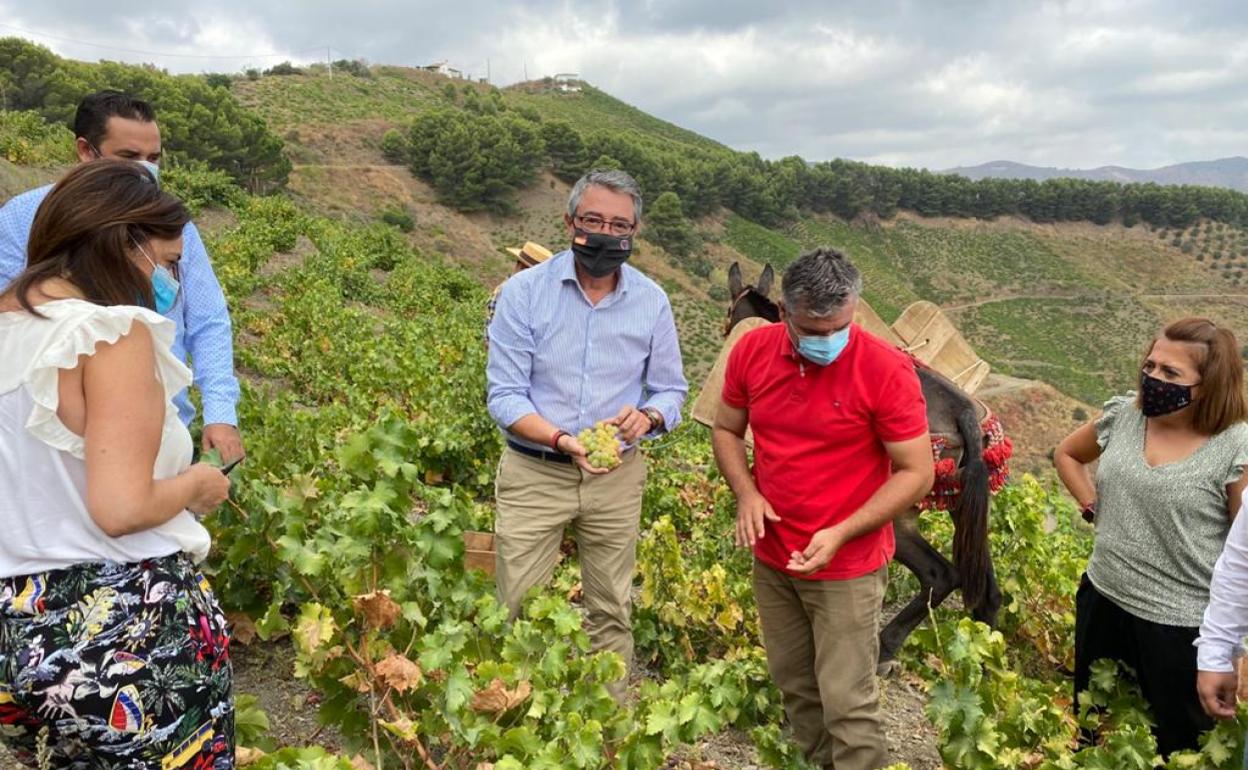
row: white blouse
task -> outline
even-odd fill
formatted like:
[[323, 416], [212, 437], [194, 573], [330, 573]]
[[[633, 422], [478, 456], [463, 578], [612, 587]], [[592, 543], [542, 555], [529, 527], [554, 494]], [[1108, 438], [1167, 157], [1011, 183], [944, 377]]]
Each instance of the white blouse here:
[[192, 440], [171, 399], [191, 382], [190, 370], [170, 353], [175, 324], [145, 308], [126, 306], [103, 307], [74, 298], [37, 305], [43, 319], [22, 311], [0, 313], [0, 578], [27, 575], [85, 562], [106, 560], [129, 563], [185, 551], [198, 561], [207, 556], [211, 536], [189, 511], [183, 511], [159, 527], [118, 537], [107, 536], [90, 517], [86, 504], [86, 473], [83, 438], [69, 430], [57, 416], [60, 371], [78, 367], [81, 357], [93, 355], [98, 343], [112, 343], [129, 332], [134, 321], [145, 323], [151, 330], [156, 349], [156, 374], [165, 392], [165, 418], [160, 446], [153, 469], [154, 480], [172, 478], [191, 466]]
[[1210, 601], [1205, 611], [1199, 637], [1196, 641], [1198, 671], [1229, 672], [1233, 670], [1233, 659], [1243, 654], [1242, 642], [1248, 634], [1248, 510], [1243, 505], [1232, 524], [1222, 552], [1215, 565], [1210, 590]]

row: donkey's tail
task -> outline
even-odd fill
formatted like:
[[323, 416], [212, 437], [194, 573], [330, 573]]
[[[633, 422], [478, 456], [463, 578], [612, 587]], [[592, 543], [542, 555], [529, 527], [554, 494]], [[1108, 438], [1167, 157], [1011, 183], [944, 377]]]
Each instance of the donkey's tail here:
[[991, 563], [988, 536], [989, 488], [989, 474], [983, 455], [983, 438], [973, 403], [968, 400], [967, 406], [956, 416], [957, 427], [963, 441], [963, 457], [962, 490], [951, 512], [955, 529], [953, 548], [953, 554], [965, 606], [970, 610], [977, 608], [985, 599]]

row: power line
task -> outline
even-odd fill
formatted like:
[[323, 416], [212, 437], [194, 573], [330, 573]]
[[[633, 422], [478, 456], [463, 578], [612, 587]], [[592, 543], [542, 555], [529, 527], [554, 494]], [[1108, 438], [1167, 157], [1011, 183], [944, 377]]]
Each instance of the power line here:
[[55, 40], [62, 42], [114, 51], [149, 56], [194, 59], [236, 59], [259, 58], [288, 58], [294, 55], [323, 51], [326, 47], [320, 46], [303, 50], [281, 53], [274, 53], [226, 55], [192, 54], [165, 52], [157, 52], [132, 49], [96, 43], [31, 31], [7, 24], [0, 23], [0, 28], [16, 31], [23, 34]]

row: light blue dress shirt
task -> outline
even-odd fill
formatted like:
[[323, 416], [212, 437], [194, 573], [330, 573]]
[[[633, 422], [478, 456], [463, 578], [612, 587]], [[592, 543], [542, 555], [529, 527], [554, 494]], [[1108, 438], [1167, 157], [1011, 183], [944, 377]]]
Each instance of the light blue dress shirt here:
[[[188, 222], [183, 232], [183, 245], [179, 273], [182, 291], [179, 302], [165, 315], [176, 324], [176, 335], [172, 351], [179, 360], [186, 361], [189, 352], [196, 387], [201, 391], [204, 413], [204, 423], [237, 425], [236, 405], [241, 391], [234, 371], [231, 321], [223, 292], [211, 266], [206, 249], [196, 227]], [[0, 291], [25, 269], [27, 257], [27, 242], [38, 207], [53, 187], [49, 185], [17, 195], [0, 208]], [[174, 399], [182, 421], [189, 426], [196, 414], [186, 391], [182, 390]]]
[[[653, 407], [662, 413], [667, 431], [680, 424], [680, 410], [687, 393], [675, 324], [667, 295], [655, 282], [627, 264], [621, 267], [617, 288], [594, 306], [589, 302], [576, 277], [574, 255], [566, 250], [543, 263], [516, 274], [506, 281], [498, 296], [495, 315], [489, 327], [488, 406], [491, 416], [503, 431], [525, 415], [536, 413], [573, 435], [596, 422], [614, 417], [624, 406]], [[549, 449], [508, 435], [510, 439], [535, 448]]]

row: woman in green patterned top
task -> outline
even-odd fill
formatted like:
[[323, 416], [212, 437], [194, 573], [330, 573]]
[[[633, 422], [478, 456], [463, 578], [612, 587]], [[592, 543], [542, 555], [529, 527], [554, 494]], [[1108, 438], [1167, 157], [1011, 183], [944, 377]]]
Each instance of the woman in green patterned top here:
[[[1088, 687], [1091, 662], [1104, 658], [1116, 660], [1132, 668], [1155, 717], [1158, 749], [1165, 756], [1178, 749], [1197, 748], [1199, 734], [1213, 726], [1196, 693], [1196, 640], [1208, 598], [1213, 568], [1240, 503], [1248, 454], [1248, 405], [1244, 397], [1240, 347], [1233, 333], [1204, 318], [1187, 318], [1171, 324], [1149, 346], [1141, 368], [1138, 392], [1110, 399], [1099, 418], [1068, 435], [1055, 451], [1054, 463], [1064, 484], [1096, 527], [1094, 549], [1076, 596], [1075, 695]], [[1088, 464], [1099, 459], [1094, 481]]]

